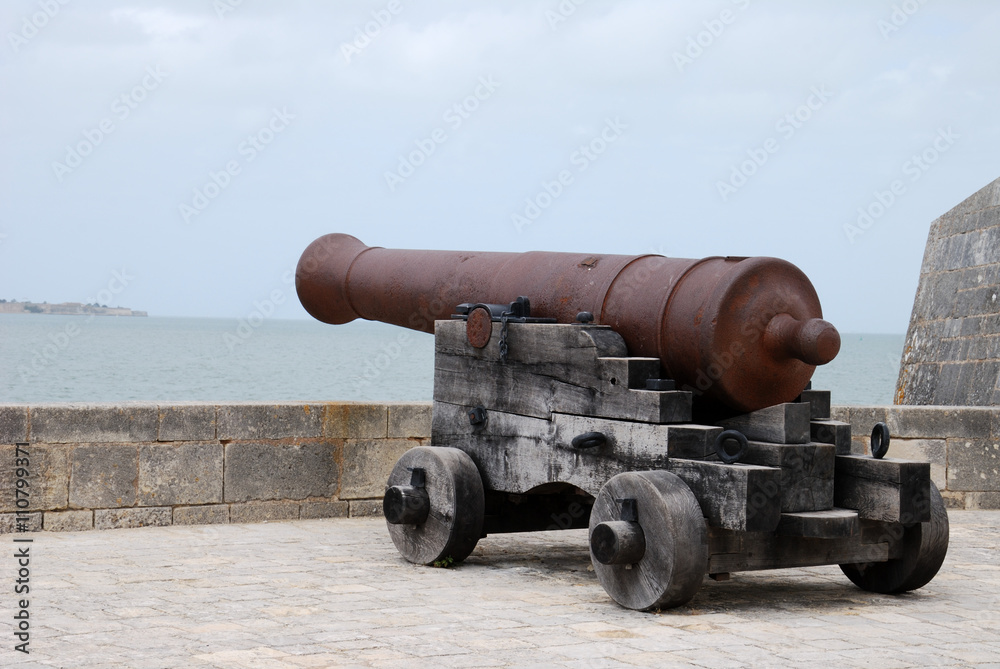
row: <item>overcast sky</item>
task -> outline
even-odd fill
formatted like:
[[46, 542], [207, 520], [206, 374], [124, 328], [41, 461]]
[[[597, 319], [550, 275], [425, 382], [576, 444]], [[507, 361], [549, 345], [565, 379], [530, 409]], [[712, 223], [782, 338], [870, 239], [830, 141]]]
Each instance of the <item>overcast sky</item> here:
[[159, 316], [245, 316], [274, 294], [280, 317], [306, 317], [287, 281], [302, 250], [320, 234], [347, 231], [371, 246], [515, 251], [548, 250], [702, 257], [712, 255], [769, 255], [800, 265], [816, 286], [827, 318], [845, 332], [905, 332], [931, 220], [1000, 175], [1000, 6], [982, 2], [779, 2], [718, 0], [714, 2], [523, 0], [488, 3], [386, 1], [288, 2], [197, 0], [151, 3], [4, 0], [0, 19], [0, 298], [86, 302], [99, 296]]

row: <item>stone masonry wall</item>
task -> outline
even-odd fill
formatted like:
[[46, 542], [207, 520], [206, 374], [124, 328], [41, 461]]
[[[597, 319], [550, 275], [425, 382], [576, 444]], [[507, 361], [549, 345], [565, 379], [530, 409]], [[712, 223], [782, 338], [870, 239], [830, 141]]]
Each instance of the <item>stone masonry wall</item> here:
[[[61, 531], [178, 524], [244, 523], [304, 518], [380, 515], [384, 484], [395, 461], [410, 447], [430, 444], [431, 403], [385, 404], [343, 403], [222, 404], [182, 403], [174, 404], [69, 405], [0, 405], [0, 532], [13, 532], [15, 520], [15, 443], [29, 443], [30, 529]], [[854, 453], [868, 452], [868, 434], [876, 422], [887, 422], [892, 438], [889, 457], [930, 461], [933, 477], [951, 508], [1000, 508], [1000, 407], [838, 407], [833, 408], [833, 419], [852, 423]]]
[[1000, 408], [932, 406], [841, 406], [832, 408], [832, 419], [852, 423], [852, 453], [870, 453], [870, 435], [875, 423], [884, 422], [888, 426], [891, 438], [887, 457], [930, 462], [932, 478], [941, 491], [947, 505], [952, 508], [979, 509], [1000, 509]]
[[379, 515], [387, 473], [399, 456], [409, 448], [429, 442], [431, 404], [292, 403], [274, 404], [178, 404], [69, 405], [0, 405], [0, 532], [12, 532], [15, 520], [15, 443], [28, 442], [31, 528], [58, 531], [179, 524], [241, 523], [304, 518]]
[[931, 225], [901, 364], [894, 403], [904, 405], [1000, 406], [1000, 179], [997, 179], [934, 221]]

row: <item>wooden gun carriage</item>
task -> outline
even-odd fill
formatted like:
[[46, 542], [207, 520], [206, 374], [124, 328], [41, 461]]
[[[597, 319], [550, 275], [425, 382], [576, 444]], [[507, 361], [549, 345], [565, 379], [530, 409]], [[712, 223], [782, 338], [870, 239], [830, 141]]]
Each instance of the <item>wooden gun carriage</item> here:
[[[478, 254], [370, 249], [346, 234], [319, 238], [303, 255], [296, 277], [300, 300], [317, 319], [336, 323], [362, 316], [435, 332], [435, 373], [431, 447], [412, 448], [399, 459], [388, 478], [383, 506], [390, 536], [403, 557], [417, 564], [466, 559], [482, 537], [497, 533], [588, 528], [593, 568], [606, 592], [623, 607], [644, 610], [681, 606], [695, 595], [706, 575], [721, 580], [738, 571], [835, 564], [859, 587], [884, 594], [910, 591], [929, 583], [942, 564], [948, 545], [948, 518], [928, 464], [884, 458], [889, 439], [884, 424], [872, 431], [873, 456], [851, 454], [851, 425], [830, 420], [830, 393], [805, 388], [815, 366], [830, 361], [839, 349], [839, 335], [821, 316], [812, 286], [792, 265], [773, 259], [716, 258], [693, 262], [639, 257], [545, 254], [545, 271], [557, 278], [541, 285], [531, 269], [517, 268], [527, 254]], [[520, 288], [536, 288], [538, 309], [525, 296], [504, 304], [498, 296]], [[620, 314], [658, 315], [652, 331]]]

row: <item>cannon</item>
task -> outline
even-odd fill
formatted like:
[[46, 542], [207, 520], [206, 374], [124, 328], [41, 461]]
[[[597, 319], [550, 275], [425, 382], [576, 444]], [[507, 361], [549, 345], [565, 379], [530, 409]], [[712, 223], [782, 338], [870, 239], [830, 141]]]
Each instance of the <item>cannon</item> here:
[[464, 560], [483, 537], [498, 533], [587, 528], [594, 571], [605, 590], [619, 605], [638, 610], [665, 609], [690, 602], [707, 576], [721, 581], [740, 571], [835, 564], [860, 588], [894, 594], [922, 587], [936, 575], [948, 549], [948, 518], [928, 464], [885, 457], [890, 435], [884, 423], [873, 426], [870, 455], [852, 453], [851, 425], [830, 419], [831, 393], [810, 388], [815, 367], [832, 361], [841, 347], [837, 328], [824, 320], [816, 290], [798, 267], [777, 258], [713, 257], [697, 260], [601, 254], [420, 251], [369, 247], [350, 235], [334, 234], [319, 238], [304, 251], [295, 274], [300, 303], [318, 320], [337, 325], [363, 317], [435, 334], [435, 362], [431, 445], [413, 448], [400, 458], [387, 479], [383, 509], [390, 537], [403, 558], [418, 564]]

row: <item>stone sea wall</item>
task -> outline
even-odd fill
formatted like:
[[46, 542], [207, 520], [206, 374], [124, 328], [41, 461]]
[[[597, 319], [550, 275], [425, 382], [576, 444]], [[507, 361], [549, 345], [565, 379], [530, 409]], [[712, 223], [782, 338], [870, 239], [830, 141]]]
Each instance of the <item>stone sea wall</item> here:
[[[22, 510], [30, 530], [62, 531], [177, 524], [242, 523], [307, 518], [379, 515], [385, 480], [394, 462], [410, 447], [430, 444], [431, 403], [337, 403], [227, 404], [197, 403], [96, 405], [0, 405], [0, 533], [15, 530], [18, 506], [17, 479], [26, 474], [28, 507]], [[916, 407], [840, 407], [834, 407], [832, 418], [852, 423], [854, 453], [866, 452], [869, 433], [875, 422], [886, 422], [893, 438], [888, 456], [931, 461], [933, 477], [951, 508], [1000, 508], [1000, 408]], [[29, 457], [19, 474], [17, 443]]]

